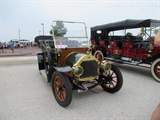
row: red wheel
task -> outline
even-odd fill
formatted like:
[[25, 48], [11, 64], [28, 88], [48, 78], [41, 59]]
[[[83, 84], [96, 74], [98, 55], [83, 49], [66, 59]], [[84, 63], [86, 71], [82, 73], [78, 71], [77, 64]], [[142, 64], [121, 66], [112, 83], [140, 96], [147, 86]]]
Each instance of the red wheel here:
[[154, 68], [155, 73], [159, 79], [160, 77], [160, 62], [155, 65], [155, 70]]
[[151, 73], [152, 75], [155, 79], [156, 80], [159, 82], [160, 82], [160, 58], [157, 59], [152, 63], [151, 68]]
[[104, 60], [104, 56], [102, 52], [99, 50], [97, 50], [94, 54], [95, 57], [100, 61]]

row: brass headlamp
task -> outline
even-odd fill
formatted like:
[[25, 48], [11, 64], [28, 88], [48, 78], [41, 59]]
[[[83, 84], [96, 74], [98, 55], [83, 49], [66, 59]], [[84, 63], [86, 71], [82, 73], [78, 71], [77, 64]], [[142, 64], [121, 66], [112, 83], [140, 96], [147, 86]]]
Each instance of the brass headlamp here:
[[76, 66], [72, 67], [72, 72], [76, 77], [80, 77], [84, 72], [83, 68], [80, 66]]
[[100, 67], [101, 69], [105, 71], [105, 72], [110, 70], [111, 69], [111, 65], [107, 60], [103, 60], [102, 62], [101, 60]]

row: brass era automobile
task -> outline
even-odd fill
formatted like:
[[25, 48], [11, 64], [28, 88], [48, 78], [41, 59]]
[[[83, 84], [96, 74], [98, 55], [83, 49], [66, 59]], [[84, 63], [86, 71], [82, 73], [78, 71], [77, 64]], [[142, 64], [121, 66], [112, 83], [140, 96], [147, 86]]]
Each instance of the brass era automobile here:
[[[63, 107], [67, 107], [71, 103], [72, 97], [72, 90], [77, 90], [80, 92], [84, 92], [95, 87], [99, 85], [106, 91], [110, 93], [114, 93], [120, 90], [122, 86], [123, 82], [123, 78], [121, 73], [119, 69], [113, 65], [110, 64], [107, 60], [99, 61], [96, 57], [91, 54], [92, 50], [90, 46], [90, 42], [88, 40], [85, 23], [81, 22], [58, 21], [53, 21], [52, 26], [52, 36], [39, 36], [35, 37], [35, 40], [41, 48], [42, 52], [37, 54], [38, 60], [38, 67], [41, 75], [45, 78], [46, 82], [51, 82], [53, 93], [57, 102]], [[75, 35], [78, 34], [79, 36]]]
[[154, 78], [159, 82], [160, 82], [160, 20], [154, 20], [150, 19], [140, 20], [127, 19], [122, 21], [110, 23], [93, 27], [91, 27], [91, 40], [92, 44], [94, 47], [93, 53], [99, 60], [103, 60], [105, 58], [109, 60], [111, 60], [115, 62], [129, 64], [138, 66], [142, 66], [142, 65], [151, 69], [151, 73]]

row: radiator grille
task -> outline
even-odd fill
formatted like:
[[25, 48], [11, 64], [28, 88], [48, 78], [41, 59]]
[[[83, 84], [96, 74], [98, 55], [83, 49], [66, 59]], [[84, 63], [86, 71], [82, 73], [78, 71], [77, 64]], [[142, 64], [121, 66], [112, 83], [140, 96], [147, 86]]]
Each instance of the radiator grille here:
[[94, 60], [90, 61], [85, 61], [81, 63], [82, 68], [84, 69], [84, 73], [82, 74], [81, 78], [95, 76], [97, 76], [98, 72], [97, 74], [98, 67], [98, 63]]

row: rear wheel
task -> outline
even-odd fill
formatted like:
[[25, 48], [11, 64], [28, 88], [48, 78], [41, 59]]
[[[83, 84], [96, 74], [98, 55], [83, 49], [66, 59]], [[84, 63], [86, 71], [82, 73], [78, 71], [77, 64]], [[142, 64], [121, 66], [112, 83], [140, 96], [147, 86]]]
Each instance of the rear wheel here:
[[121, 73], [119, 69], [113, 65], [112, 64], [111, 70], [107, 72], [106, 72], [102, 75], [100, 76], [100, 80], [101, 80], [103, 81], [101, 85], [102, 88], [106, 91], [110, 93], [114, 93], [120, 90], [123, 84], [123, 78]]
[[56, 100], [60, 106], [65, 107], [66, 107], [71, 103], [72, 97], [72, 88], [69, 80], [65, 74], [63, 73], [61, 73], [57, 71], [55, 71], [52, 76], [51, 81], [52, 79], [52, 90]]
[[43, 55], [44, 67], [47, 75], [48, 77], [48, 69], [49, 71], [48, 62], [48, 58], [46, 54], [47, 53], [43, 53]]
[[155, 80], [158, 80], [156, 81], [160, 82], [160, 58], [157, 59], [152, 63], [151, 68], [151, 73]]
[[50, 53], [48, 51], [47, 55], [48, 59], [48, 63], [49, 67], [54, 65], [53, 60], [53, 59]]

